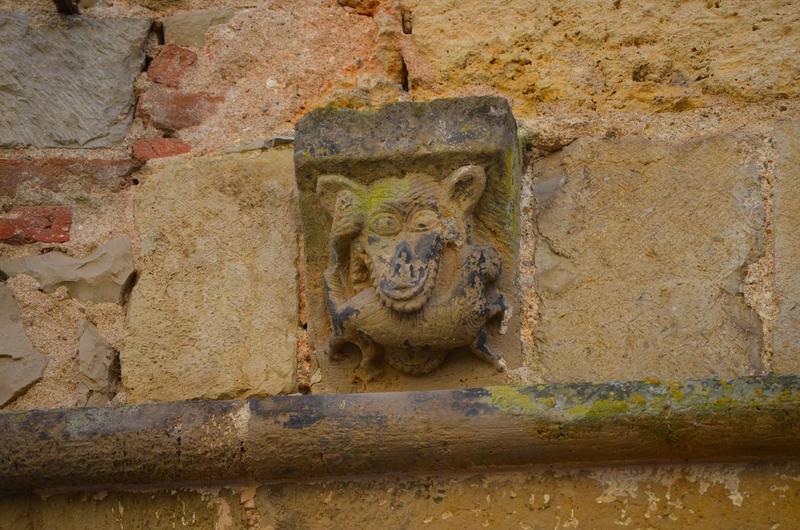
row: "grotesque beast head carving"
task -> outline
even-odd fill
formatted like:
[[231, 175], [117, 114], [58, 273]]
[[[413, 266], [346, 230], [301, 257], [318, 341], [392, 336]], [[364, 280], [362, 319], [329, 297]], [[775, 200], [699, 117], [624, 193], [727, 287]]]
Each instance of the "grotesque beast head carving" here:
[[350, 271], [351, 283], [367, 282], [374, 287], [379, 298], [385, 306], [397, 312], [408, 313], [419, 311], [429, 299], [436, 282], [442, 252], [447, 245], [460, 245], [467, 240], [471, 213], [484, 191], [486, 176], [483, 167], [468, 164], [454, 171], [442, 181], [423, 173], [410, 173], [401, 178], [384, 178], [365, 186], [339, 175], [322, 175], [317, 182], [317, 191], [324, 206], [332, 216], [331, 240], [333, 253], [350, 253], [354, 263]]

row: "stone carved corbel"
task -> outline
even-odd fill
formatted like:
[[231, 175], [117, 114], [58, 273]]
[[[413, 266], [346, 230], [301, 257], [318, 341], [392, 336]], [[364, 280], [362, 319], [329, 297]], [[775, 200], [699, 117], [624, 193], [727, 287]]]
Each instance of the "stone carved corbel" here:
[[486, 175], [481, 165], [464, 165], [442, 180], [423, 173], [410, 173], [401, 178], [384, 178], [365, 186], [339, 175], [323, 175], [317, 179], [317, 191], [332, 218], [330, 237], [330, 261], [324, 273], [325, 297], [332, 329], [327, 353], [334, 358], [346, 343], [356, 344], [362, 353], [362, 367], [370, 377], [379, 374], [381, 357], [396, 370], [413, 375], [431, 372], [441, 364], [449, 351], [464, 347], [502, 371], [506, 361], [488, 348], [486, 325], [493, 320], [499, 320], [499, 333], [505, 333], [512, 309], [495, 284], [502, 272], [502, 259], [494, 247], [475, 244], [471, 236], [472, 212], [484, 191]]
[[308, 114], [296, 127], [295, 161], [306, 250], [306, 270], [310, 337], [318, 359], [338, 360], [355, 346], [362, 355], [357, 377], [365, 381], [375, 380], [386, 364], [401, 374], [418, 375], [434, 372], [452, 351], [465, 350], [494, 366], [499, 373], [506, 369], [509, 351], [517, 364], [519, 339], [499, 342], [511, 323], [513, 297], [508, 295], [515, 274], [518, 164], [515, 122], [506, 101], [499, 98], [466, 98], [422, 103], [398, 103], [374, 112], [321, 109]]

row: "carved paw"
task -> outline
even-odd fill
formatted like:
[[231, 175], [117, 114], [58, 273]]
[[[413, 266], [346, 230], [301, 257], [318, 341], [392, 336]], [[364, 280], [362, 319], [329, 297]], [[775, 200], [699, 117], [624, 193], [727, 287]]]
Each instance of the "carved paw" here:
[[503, 358], [497, 358], [495, 362], [493, 364], [497, 370], [497, 371], [502, 372], [506, 371], [507, 365]]
[[363, 363], [356, 369], [355, 376], [356, 379], [366, 382], [371, 382], [380, 379], [384, 372], [383, 368], [376, 363]]
[[321, 349], [320, 353], [333, 361], [341, 361], [345, 356], [343, 352], [343, 348], [345, 341], [340, 337], [333, 336], [329, 340]]
[[501, 372], [505, 371], [507, 366], [505, 361], [502, 356], [492, 351], [487, 344], [487, 334], [485, 330], [482, 330], [471, 346], [470, 349], [473, 354], [494, 366], [497, 370]]
[[470, 257], [470, 266], [484, 278], [489, 281], [493, 281], [500, 277], [502, 267], [502, 260], [498, 252], [493, 247], [479, 247], [475, 249]]

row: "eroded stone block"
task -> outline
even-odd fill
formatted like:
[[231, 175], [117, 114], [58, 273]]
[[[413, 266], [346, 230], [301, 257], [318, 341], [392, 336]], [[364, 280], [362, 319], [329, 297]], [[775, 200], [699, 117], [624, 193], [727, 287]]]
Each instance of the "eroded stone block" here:
[[119, 361], [118, 352], [101, 336], [93, 323], [87, 320], [79, 322], [78, 331], [79, 340], [78, 357], [78, 393], [77, 400], [79, 405], [97, 406], [106, 404], [117, 393], [119, 382]]
[[145, 93], [140, 100], [139, 113], [145, 120], [149, 121], [156, 127], [165, 131], [174, 131], [199, 125], [216, 112], [217, 107], [223, 98], [219, 96], [213, 96], [201, 93], [187, 93], [163, 87], [157, 86]]
[[148, 138], [137, 140], [132, 147], [132, 153], [134, 157], [139, 160], [145, 161], [156, 158], [168, 157], [186, 153], [191, 150], [191, 145], [176, 138]]
[[0, 102], [0, 147], [100, 147], [117, 145], [124, 137], [131, 121], [134, 101], [133, 81], [144, 65], [144, 44], [150, 25], [148, 19], [97, 19], [89, 17], [57, 17], [44, 22], [18, 12], [0, 12], [0, 86], [5, 87]]
[[0, 258], [0, 271], [9, 276], [20, 274], [26, 274], [33, 277], [40, 282], [42, 289], [46, 292], [52, 292], [62, 286], [66, 287], [71, 297], [82, 301], [122, 303], [133, 278], [134, 271], [130, 239], [126, 237], [121, 237], [109, 241], [85, 257], [79, 259], [57, 251], [17, 258]]
[[4, 216], [0, 217], [0, 242], [11, 244], [22, 244], [35, 242], [58, 243], [69, 241], [69, 232], [72, 221], [72, 208], [64, 206], [36, 206], [34, 207], [20, 207], [14, 208]]
[[0, 349], [0, 407], [22, 394], [32, 385], [41, 378], [47, 363], [47, 356], [36, 351], [22, 326], [19, 309], [11, 291], [4, 283], [0, 283]]
[[135, 197], [135, 219], [141, 239], [141, 256], [138, 262], [139, 279], [130, 297], [127, 325], [128, 333], [121, 355], [122, 379], [131, 401], [238, 397], [292, 392], [295, 385], [297, 311], [297, 236], [291, 148], [259, 152], [152, 161], [141, 174]]
[[[295, 161], [305, 239], [309, 332], [319, 369], [320, 385], [326, 390], [352, 390], [353, 381], [369, 383], [369, 389], [450, 387], [504, 380], [496, 371], [520, 364], [518, 326], [511, 318], [516, 303], [513, 284], [516, 267], [518, 155], [515, 123], [507, 102], [502, 98], [482, 97], [395, 104], [370, 113], [330, 109], [314, 111], [298, 123], [295, 142]], [[337, 367], [328, 362], [345, 354], [350, 346], [357, 346], [361, 360], [354, 376], [352, 358]], [[391, 373], [383, 373], [386, 364], [392, 367]]]
[[206, 33], [211, 26], [224, 23], [231, 19], [237, 11], [226, 7], [224, 9], [216, 9], [192, 11], [177, 14], [164, 18], [163, 22], [164, 28], [164, 35], [166, 44], [172, 44], [196, 47], [204, 46]]
[[70, 190], [71, 194], [77, 192], [116, 192], [130, 185], [132, 172], [141, 165], [140, 161], [128, 158], [124, 159], [90, 158], [35, 158], [33, 159], [0, 159], [0, 199], [7, 197], [17, 199], [28, 189], [33, 187], [56, 191]]
[[177, 87], [180, 81], [183, 77], [187, 69], [193, 65], [197, 59], [197, 55], [190, 50], [171, 44], [164, 45], [159, 53], [150, 65], [147, 72], [148, 78], [153, 82], [173, 87]]
[[778, 154], [775, 162], [774, 207], [774, 237], [775, 297], [778, 307], [777, 319], [774, 325], [773, 350], [773, 368], [776, 373], [800, 373], [800, 122], [789, 122], [778, 125], [775, 136], [775, 144]]
[[761, 372], [761, 322], [742, 296], [742, 281], [748, 266], [762, 255], [764, 213], [761, 200], [758, 162], [754, 152], [759, 139], [746, 134], [734, 134], [674, 145], [637, 138], [614, 140], [580, 140], [536, 165], [533, 185], [536, 201], [535, 290], [539, 300], [539, 318], [535, 328], [536, 354], [546, 377], [554, 381], [605, 381], [657, 377], [674, 379], [705, 376], [729, 377]]

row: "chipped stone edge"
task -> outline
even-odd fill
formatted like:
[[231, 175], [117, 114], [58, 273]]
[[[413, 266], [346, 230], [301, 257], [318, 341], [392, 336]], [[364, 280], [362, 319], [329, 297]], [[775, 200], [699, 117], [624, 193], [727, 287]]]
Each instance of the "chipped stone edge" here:
[[800, 376], [766, 376], [728, 380], [706, 379], [664, 383], [641, 381], [614, 383], [549, 384], [524, 387], [503, 386], [441, 391], [283, 396], [223, 401], [198, 400], [113, 407], [40, 410], [0, 414], [0, 493], [36, 489], [81, 490], [139, 485], [208, 483], [363, 475], [393, 472], [475, 471], [487, 467], [539, 464], [579, 464], [690, 461], [740, 461], [800, 458]]

